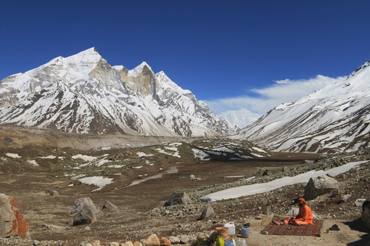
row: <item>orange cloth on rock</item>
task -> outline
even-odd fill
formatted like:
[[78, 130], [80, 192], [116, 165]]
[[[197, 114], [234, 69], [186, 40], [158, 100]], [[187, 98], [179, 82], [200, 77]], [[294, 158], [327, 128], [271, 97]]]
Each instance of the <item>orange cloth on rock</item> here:
[[299, 211], [298, 215], [297, 215], [295, 220], [298, 221], [304, 221], [311, 225], [313, 224], [312, 221], [313, 217], [312, 210], [305, 204], [301, 207], [299, 207]]

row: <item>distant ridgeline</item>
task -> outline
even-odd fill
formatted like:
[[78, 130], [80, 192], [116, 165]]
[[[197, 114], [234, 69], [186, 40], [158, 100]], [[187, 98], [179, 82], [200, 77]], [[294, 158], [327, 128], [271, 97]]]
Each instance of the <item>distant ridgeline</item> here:
[[120, 134], [154, 136], [185, 136], [189, 137], [206, 136], [221, 136], [233, 134], [237, 128], [226, 120], [214, 114], [203, 101], [198, 101], [190, 91], [182, 89], [173, 82], [162, 72], [154, 74], [149, 65], [144, 62], [131, 71], [122, 66], [111, 66], [99, 54], [94, 47], [67, 58], [58, 57], [39, 67], [22, 74], [16, 74], [3, 79], [0, 83], [0, 124], [13, 125], [57, 130], [65, 132], [81, 134]]

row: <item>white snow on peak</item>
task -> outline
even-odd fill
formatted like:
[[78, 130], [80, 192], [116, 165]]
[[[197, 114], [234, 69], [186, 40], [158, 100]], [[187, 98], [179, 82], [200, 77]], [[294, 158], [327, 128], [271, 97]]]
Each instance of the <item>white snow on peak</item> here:
[[192, 92], [189, 90], [183, 89], [180, 87], [175, 83], [162, 71], [159, 72], [155, 74], [157, 78], [161, 85], [162, 90], [169, 89], [173, 89], [171, 90], [175, 91], [180, 94], [189, 94]]
[[146, 66], [153, 72], [152, 68], [144, 61], [142, 63], [133, 69], [131, 70], [129, 70], [128, 75], [131, 76], [135, 77], [136, 76], [141, 73], [145, 66]]
[[60, 56], [60, 57], [55, 58], [48, 63], [42, 66], [44, 66], [49, 65], [54, 63], [57, 64], [73, 64], [80, 65], [97, 64], [102, 57], [101, 56], [94, 47], [83, 51], [71, 56], [65, 58]]
[[[324, 149], [333, 149], [337, 151], [343, 151], [348, 150], [353, 151], [357, 150], [360, 146], [366, 147], [366, 140], [357, 138], [369, 133], [370, 129], [365, 124], [367, 121], [366, 115], [368, 114], [370, 102], [370, 66], [366, 63], [349, 76], [347, 79], [343, 77], [315, 92], [302, 98], [295, 102], [282, 104], [276, 107], [264, 115], [252, 124], [241, 130], [240, 136], [245, 137], [249, 140], [258, 143], [264, 143], [268, 148], [280, 151], [313, 151], [317, 152]], [[351, 146], [352, 141], [357, 141], [357, 143]]]
[[[132, 70], [127, 70], [122, 66], [110, 66], [108, 62], [99, 55], [95, 48], [91, 48], [66, 58], [60, 56], [41, 66], [25, 73], [10, 76], [1, 81], [0, 92], [0, 103], [2, 107], [0, 111], [0, 124], [13, 124], [43, 128], [54, 126], [63, 131], [81, 134], [92, 132], [101, 134], [111, 131], [116, 133], [119, 129], [129, 134], [172, 136], [178, 135], [191, 136], [197, 136], [225, 134], [233, 130], [227, 121], [216, 116], [202, 102], [198, 103], [194, 95], [188, 90], [184, 90], [171, 81], [162, 71], [156, 76], [145, 61]], [[101, 130], [93, 124], [98, 115], [102, 115], [108, 122]], [[120, 71], [128, 72], [127, 76]], [[146, 76], [148, 70], [150, 76]]]

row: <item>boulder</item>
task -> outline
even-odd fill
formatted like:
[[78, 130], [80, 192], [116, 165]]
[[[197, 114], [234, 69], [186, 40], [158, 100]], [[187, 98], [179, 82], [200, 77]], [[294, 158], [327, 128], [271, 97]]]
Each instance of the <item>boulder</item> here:
[[325, 175], [324, 176], [314, 177], [310, 179], [305, 187], [304, 192], [304, 198], [307, 200], [312, 200], [319, 196], [324, 194], [329, 193], [339, 188], [339, 182], [332, 178]]
[[360, 207], [364, 206], [363, 205], [366, 201], [366, 199], [362, 198], [358, 199], [356, 199], [355, 204], [356, 206]]
[[362, 206], [362, 219], [370, 230], [370, 201], [368, 200], [364, 202]]
[[214, 211], [210, 204], [208, 204], [204, 209], [201, 215], [198, 219], [199, 220], [203, 220], [203, 219], [208, 217], [214, 214]]
[[57, 191], [58, 190], [50, 190], [49, 193], [51, 196], [58, 197], [59, 195]]
[[272, 175], [271, 171], [266, 169], [263, 173], [262, 175], [265, 176]]
[[5, 237], [11, 236], [15, 236], [29, 238], [29, 228], [23, 216], [20, 212], [17, 204], [12, 196], [8, 196], [4, 194], [0, 194], [0, 238]]
[[187, 204], [192, 203], [192, 201], [188, 195], [187, 193], [183, 192], [178, 193], [174, 192], [170, 197], [164, 204], [164, 206], [171, 206], [179, 204]]
[[165, 237], [161, 237], [160, 241], [160, 245], [163, 246], [167, 246], [171, 245], [171, 242]]
[[290, 168], [288, 167], [283, 167], [281, 171], [284, 172], [289, 172], [290, 170]]
[[180, 239], [178, 237], [174, 236], [169, 236], [169, 238], [168, 238], [172, 245], [173, 244], [179, 244], [180, 243]]
[[351, 195], [346, 194], [348, 195], [341, 195], [341, 197], [339, 201], [338, 200], [338, 204], [347, 202], [348, 200], [351, 196]]
[[110, 212], [114, 212], [118, 213], [119, 211], [118, 207], [110, 202], [109, 201], [105, 201], [104, 206], [103, 204], [102, 210], [105, 210]]
[[186, 244], [190, 243], [191, 239], [188, 235], [181, 235], [180, 238], [180, 243], [182, 244]]
[[79, 246], [92, 246], [92, 244], [88, 242], [84, 241], [80, 243]]
[[151, 234], [153, 235], [150, 235], [147, 239], [143, 240], [143, 244], [146, 246], [160, 246], [160, 241], [157, 235], [155, 234]]
[[89, 224], [94, 223], [97, 219], [98, 217], [102, 215], [102, 212], [97, 208], [89, 197], [84, 197], [86, 198], [82, 198], [75, 200], [74, 205], [76, 206], [75, 210], [72, 211], [73, 214], [75, 214], [73, 221], [73, 225], [78, 225]]
[[101, 240], [95, 240], [92, 242], [92, 246], [101, 246], [100, 241]]

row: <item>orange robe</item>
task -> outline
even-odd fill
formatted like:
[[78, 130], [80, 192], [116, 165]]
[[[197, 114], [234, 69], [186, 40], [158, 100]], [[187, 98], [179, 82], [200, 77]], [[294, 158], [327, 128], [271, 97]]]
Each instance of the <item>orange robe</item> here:
[[312, 211], [309, 207], [309, 206], [305, 204], [301, 207], [299, 207], [299, 211], [298, 215], [297, 215], [295, 220], [298, 222], [303, 221], [301, 222], [306, 222], [311, 225], [313, 224], [312, 222], [313, 216]]

